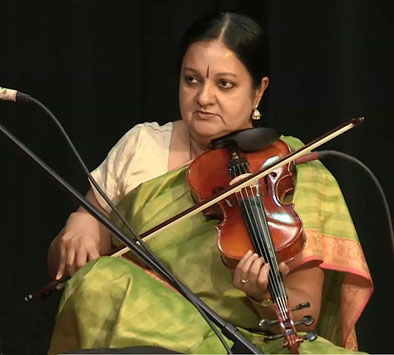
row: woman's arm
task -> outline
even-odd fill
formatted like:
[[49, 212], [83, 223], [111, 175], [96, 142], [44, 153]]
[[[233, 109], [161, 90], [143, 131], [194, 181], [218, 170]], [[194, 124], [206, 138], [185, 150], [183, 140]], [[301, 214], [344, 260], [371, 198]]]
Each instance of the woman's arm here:
[[[281, 263], [280, 268], [283, 278], [289, 302], [290, 307], [306, 302], [310, 302], [310, 307], [293, 312], [293, 317], [295, 321], [299, 320], [305, 315], [311, 315], [317, 324], [320, 310], [322, 290], [324, 279], [324, 273], [319, 267], [312, 263], [305, 264], [293, 271], [289, 273], [289, 268], [285, 263]], [[235, 287], [245, 292], [252, 300], [255, 307], [261, 318], [276, 319], [276, 315], [272, 306], [263, 306], [258, 303], [270, 297], [268, 290], [268, 279], [269, 265], [264, 263], [264, 261], [255, 254], [248, 252], [240, 261], [234, 273], [233, 280]], [[309, 327], [298, 326], [296, 330], [308, 330], [313, 329], [313, 325]], [[242, 280], [247, 280], [247, 283], [243, 283]]]
[[[59, 279], [65, 275], [72, 275], [81, 267], [89, 261], [96, 259], [101, 255], [107, 254], [111, 249], [111, 233], [106, 229], [92, 216], [81, 206], [78, 210], [70, 215], [64, 227], [51, 243], [48, 253], [48, 268], [50, 277], [54, 279]], [[86, 197], [91, 203], [103, 213], [108, 216], [108, 214], [99, 204], [92, 190], [89, 190]]]

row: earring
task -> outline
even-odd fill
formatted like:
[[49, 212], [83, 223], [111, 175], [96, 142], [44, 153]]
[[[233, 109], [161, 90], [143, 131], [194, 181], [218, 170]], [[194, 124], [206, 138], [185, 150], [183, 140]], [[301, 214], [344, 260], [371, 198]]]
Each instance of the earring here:
[[253, 110], [252, 115], [252, 120], [260, 120], [261, 116], [261, 114], [257, 108], [257, 107]]

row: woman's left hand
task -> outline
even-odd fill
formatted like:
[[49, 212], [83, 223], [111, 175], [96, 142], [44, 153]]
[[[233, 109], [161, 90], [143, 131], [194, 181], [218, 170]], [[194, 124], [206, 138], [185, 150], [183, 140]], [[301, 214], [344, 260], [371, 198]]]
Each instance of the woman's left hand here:
[[[265, 263], [264, 259], [251, 251], [248, 251], [239, 262], [235, 270], [233, 277], [233, 283], [236, 288], [245, 292], [250, 297], [257, 301], [261, 301], [269, 296], [267, 293], [268, 283], [269, 264]], [[283, 262], [278, 265], [283, 278], [289, 273], [289, 267]]]

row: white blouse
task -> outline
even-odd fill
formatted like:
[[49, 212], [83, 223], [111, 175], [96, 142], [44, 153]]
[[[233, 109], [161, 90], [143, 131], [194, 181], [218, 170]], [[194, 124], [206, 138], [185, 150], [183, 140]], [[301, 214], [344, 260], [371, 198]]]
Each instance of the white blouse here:
[[[168, 172], [168, 168], [169, 150], [173, 126], [172, 121], [162, 126], [155, 122], [138, 124], [128, 131], [116, 144], [110, 151], [105, 159], [92, 173], [92, 175], [102, 189], [115, 204], [119, 201], [129, 192], [143, 182], [144, 182]], [[92, 187], [96, 197], [101, 206], [109, 212], [110, 208], [106, 202], [97, 191], [94, 187]]]

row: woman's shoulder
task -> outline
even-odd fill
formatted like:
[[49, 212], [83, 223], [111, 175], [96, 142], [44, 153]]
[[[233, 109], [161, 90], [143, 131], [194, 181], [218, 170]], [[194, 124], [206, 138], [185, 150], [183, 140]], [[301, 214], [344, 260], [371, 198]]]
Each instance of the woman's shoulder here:
[[296, 150], [300, 148], [305, 145], [302, 141], [302, 140], [296, 137], [292, 136], [283, 136], [283, 135], [279, 138], [287, 144], [292, 151]]
[[118, 141], [112, 149], [112, 151], [119, 150], [123, 154], [131, 149], [133, 151], [143, 146], [149, 145], [149, 142], [159, 142], [164, 143], [169, 141], [173, 127], [172, 121], [162, 125], [156, 122], [143, 122], [135, 125], [125, 133], [123, 135]]
[[168, 150], [173, 129], [173, 122], [169, 122], [165, 124], [161, 125], [156, 122], [145, 122], [139, 124], [135, 126], [139, 130], [138, 135], [138, 144], [140, 148], [147, 149], [149, 154], [157, 150]]
[[157, 122], [142, 122], [144, 123], [139, 123], [135, 125], [125, 133], [123, 137], [128, 138], [132, 137], [133, 136], [138, 136], [142, 135], [147, 136], [157, 136], [169, 134], [172, 132], [173, 126], [173, 122], [169, 122], [162, 125], [161, 125]]
[[144, 123], [139, 123], [135, 125], [132, 129], [136, 129], [142, 130], [148, 133], [157, 134], [163, 132], [171, 132], [173, 128], [173, 122], [168, 122], [162, 125], [157, 122], [142, 122]]

